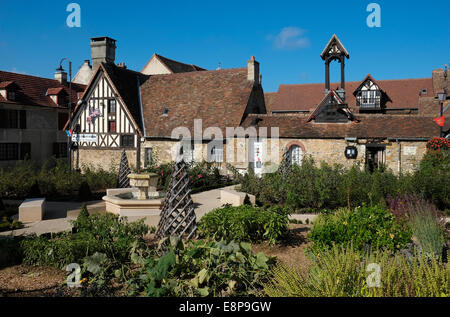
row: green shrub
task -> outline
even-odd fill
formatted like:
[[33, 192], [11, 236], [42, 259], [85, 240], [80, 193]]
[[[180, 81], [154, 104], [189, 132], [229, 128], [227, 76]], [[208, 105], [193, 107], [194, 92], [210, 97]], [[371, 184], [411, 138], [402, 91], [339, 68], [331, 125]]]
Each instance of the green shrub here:
[[241, 241], [251, 241], [256, 242], [266, 240], [271, 243], [275, 243], [283, 237], [287, 231], [288, 217], [287, 209], [273, 207], [268, 209], [262, 209], [246, 205], [238, 207], [227, 206], [222, 208], [215, 209], [202, 217], [199, 226], [199, 232], [200, 236], [218, 239]]
[[313, 250], [322, 250], [335, 245], [346, 245], [350, 243], [359, 250], [364, 250], [366, 244], [370, 244], [372, 248], [385, 248], [391, 250], [402, 249], [411, 239], [411, 232], [406, 228], [402, 228], [395, 220], [393, 215], [381, 207], [377, 206], [371, 207], [365, 206], [358, 207], [351, 211], [347, 209], [341, 209], [333, 213], [319, 215], [314, 222], [314, 225], [308, 239], [314, 242]]
[[[314, 259], [308, 273], [299, 272], [297, 268], [279, 265], [274, 270], [274, 275], [270, 282], [265, 285], [265, 291], [267, 295], [275, 297], [446, 297], [450, 296], [450, 267], [435, 259], [429, 261], [427, 257], [418, 254], [410, 260], [399, 254], [392, 256], [391, 251], [382, 251], [364, 255], [352, 248], [345, 248], [341, 246], [334, 246], [330, 250], [318, 254]], [[369, 264], [378, 264], [380, 269], [379, 287], [370, 287], [368, 280], [375, 282], [370, 275], [376, 271]]]
[[419, 194], [424, 198], [434, 203], [441, 211], [450, 206], [450, 150], [441, 149], [439, 150], [431, 150], [426, 153], [420, 164], [419, 168], [413, 176], [413, 183], [414, 191]]
[[31, 236], [22, 241], [21, 245], [24, 251], [24, 263], [31, 265], [49, 265], [64, 268], [67, 264], [74, 263], [81, 263], [85, 257], [93, 255], [95, 252], [104, 253], [108, 258], [113, 259], [118, 263], [129, 261], [130, 252], [136, 243], [142, 243], [142, 239], [149, 229], [143, 222], [143, 220], [131, 223], [127, 223], [125, 219], [112, 214], [106, 214], [104, 215], [93, 215], [88, 217], [81, 215], [73, 223], [75, 233], [60, 233], [49, 239], [43, 236]]
[[408, 210], [408, 222], [414, 236], [418, 241], [422, 251], [428, 257], [440, 258], [442, 255], [443, 249], [445, 245], [445, 230], [444, 225], [441, 221], [439, 216], [433, 205], [423, 200], [416, 200], [414, 201], [409, 201], [407, 206]]
[[20, 264], [22, 261], [23, 256], [22, 251], [20, 247], [20, 242], [22, 238], [11, 238], [0, 238], [0, 268], [3, 267]]
[[151, 256], [147, 258], [135, 258], [135, 263], [141, 263], [141, 268], [134, 274], [134, 278], [129, 281], [129, 290], [132, 296], [144, 292], [148, 296], [182, 296], [186, 297], [197, 296], [240, 296], [259, 295], [262, 290], [262, 283], [267, 282], [270, 275], [270, 269], [273, 264], [273, 259], [269, 259], [262, 253], [254, 254], [249, 243], [205, 241], [194, 241], [183, 242], [175, 238], [171, 238], [169, 248], [163, 256]]
[[78, 192], [78, 199], [81, 201], [87, 201], [91, 200], [92, 196], [91, 188], [90, 188], [89, 184], [85, 181], [83, 181], [80, 186]]
[[87, 166], [83, 166], [83, 173], [74, 171], [70, 172], [67, 165], [66, 161], [62, 159], [52, 158], [48, 160], [39, 168], [31, 161], [19, 161], [15, 166], [4, 169], [0, 168], [0, 196], [16, 199], [43, 197], [49, 199], [72, 198], [77, 191], [79, 191], [81, 185], [87, 189], [86, 183], [92, 191], [105, 191], [106, 189], [115, 187], [117, 179], [117, 173], [112, 169], [108, 171], [97, 169]]
[[398, 194], [419, 194], [424, 198], [433, 202], [442, 211], [450, 206], [450, 151], [442, 149], [435, 151], [429, 150], [414, 173], [403, 173], [396, 176], [392, 171], [382, 167], [373, 171], [356, 164], [351, 168], [345, 169], [341, 166], [336, 164], [332, 166], [323, 162], [318, 167], [310, 157], [306, 156], [300, 166], [294, 165], [283, 174], [278, 172], [264, 175], [260, 178], [250, 172], [243, 176], [236, 175], [241, 185], [241, 190], [256, 196], [258, 202], [263, 205], [285, 205], [294, 210], [300, 211], [308, 208], [317, 211], [323, 208], [332, 209], [343, 207], [353, 208], [364, 204], [371, 205], [386, 205], [385, 199], [389, 195], [394, 196]]

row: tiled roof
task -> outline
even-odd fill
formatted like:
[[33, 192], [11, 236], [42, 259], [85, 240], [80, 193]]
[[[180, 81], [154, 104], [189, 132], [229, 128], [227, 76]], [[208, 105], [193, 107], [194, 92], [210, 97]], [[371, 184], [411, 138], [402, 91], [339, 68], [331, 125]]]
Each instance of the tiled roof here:
[[[225, 127], [238, 127], [242, 120], [253, 89], [253, 82], [247, 80], [247, 68], [239, 68], [235, 69], [229, 69], [151, 76], [141, 87], [141, 92], [146, 132], [147, 136], [156, 137], [170, 137], [174, 127], [187, 127], [193, 136], [194, 119], [202, 119], [203, 129], [210, 127], [219, 127], [224, 133]], [[167, 115], [163, 115], [165, 109], [169, 109]]]
[[277, 93], [275, 92], [266, 92], [265, 94], [264, 92], [265, 104], [267, 113], [270, 113], [273, 106], [273, 104], [277, 95]]
[[[46, 95], [48, 89], [55, 88], [62, 88], [69, 96], [69, 87], [60, 84], [57, 80], [9, 72], [0, 71], [0, 86], [2, 82], [4, 85], [12, 80], [17, 87], [15, 101], [7, 100], [0, 95], [0, 102], [14, 104], [22, 104], [34, 106], [39, 106], [56, 108], [60, 108], [61, 106], [56, 104], [48, 95]], [[72, 101], [74, 104], [78, 100], [77, 93], [84, 91], [85, 87], [84, 85], [76, 84], [72, 83]]]
[[47, 95], [57, 95], [62, 91], [65, 89], [63, 87], [59, 87], [57, 88], [49, 88], [47, 91]]
[[[425, 78], [421, 79], [380, 80], [375, 81], [385, 91], [392, 102], [387, 102], [386, 109], [413, 108], [419, 108], [419, 94], [423, 89], [427, 89], [427, 96], [434, 96], [432, 78]], [[277, 95], [273, 103], [272, 110], [312, 110], [320, 103], [324, 96], [324, 92], [325, 86], [323, 82], [318, 84], [280, 85]], [[350, 107], [356, 107], [356, 99], [353, 93], [360, 85], [362, 81], [355, 81], [353, 82], [346, 82], [346, 101]], [[339, 83], [333, 83], [330, 88], [334, 89], [341, 85]]]
[[207, 70], [203, 68], [192, 64], [187, 64], [170, 59], [155, 53], [144, 68], [145, 69], [146, 67], [154, 57], [155, 57], [161, 61], [172, 73], [180, 73], [198, 71], [200, 71]]
[[[380, 116], [358, 116], [360, 123], [350, 121], [347, 123], [315, 123], [314, 121], [308, 122], [306, 117], [302, 116], [254, 115], [250, 114], [243, 123], [244, 128], [250, 127], [257, 117], [259, 119], [256, 127], [267, 127], [269, 136], [271, 127], [279, 127], [279, 135], [283, 138], [344, 138], [348, 137], [367, 138], [430, 138], [439, 136], [439, 126], [433, 121], [433, 117], [397, 116], [386, 115]], [[444, 130], [450, 129], [450, 123], [446, 123]]]

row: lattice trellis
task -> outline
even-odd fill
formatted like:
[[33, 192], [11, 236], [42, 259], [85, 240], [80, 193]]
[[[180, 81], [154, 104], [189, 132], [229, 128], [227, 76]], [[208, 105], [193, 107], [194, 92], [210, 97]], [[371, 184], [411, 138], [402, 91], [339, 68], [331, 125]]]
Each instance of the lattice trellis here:
[[156, 235], [160, 238], [175, 236], [179, 238], [183, 237], [189, 239], [195, 236], [197, 225], [196, 216], [194, 210], [194, 205], [190, 193], [189, 182], [189, 178], [186, 171], [186, 164], [183, 159], [182, 159], [174, 164], [173, 170], [167, 193], [163, 205]]
[[118, 179], [117, 184], [117, 188], [130, 188], [130, 184], [128, 176], [131, 172], [125, 150], [123, 150], [120, 163]]
[[279, 173], [284, 176], [285, 176], [290, 172], [292, 165], [291, 158], [289, 150], [286, 149], [284, 152], [281, 163], [279, 169]]

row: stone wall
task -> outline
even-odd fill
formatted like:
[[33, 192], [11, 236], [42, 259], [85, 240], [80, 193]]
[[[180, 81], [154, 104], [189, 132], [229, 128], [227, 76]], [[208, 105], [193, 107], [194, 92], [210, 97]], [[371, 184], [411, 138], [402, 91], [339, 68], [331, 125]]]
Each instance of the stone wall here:
[[[78, 152], [79, 152], [79, 162], [78, 164], [79, 168], [83, 168], [83, 166], [90, 166], [96, 168], [101, 168], [105, 170], [109, 170], [112, 168], [118, 170], [123, 149], [86, 149], [80, 148]], [[135, 168], [137, 165], [137, 150], [126, 150], [126, 152], [130, 168]], [[73, 166], [76, 167], [77, 157], [77, 151], [73, 151]]]
[[[285, 138], [277, 141], [269, 139], [263, 140], [263, 146], [267, 149], [266, 154], [265, 166], [269, 167], [271, 161], [276, 168], [281, 162], [285, 149], [289, 148], [293, 145], [298, 145], [302, 149], [304, 157], [310, 154], [318, 166], [323, 161], [329, 164], [340, 164], [347, 168], [349, 168], [356, 164], [362, 167], [365, 163], [366, 157], [366, 146], [367, 140], [358, 140], [358, 142], [348, 142], [342, 139], [291, 139]], [[426, 151], [426, 141], [400, 141], [401, 155], [401, 160], [399, 165], [399, 144], [395, 141], [385, 141], [378, 144], [385, 147], [385, 161], [387, 168], [391, 169], [394, 173], [412, 171], [419, 163]], [[248, 170], [249, 162], [249, 152], [251, 148], [249, 145], [249, 139], [234, 138], [228, 140], [228, 144], [224, 145], [223, 155], [224, 159], [223, 163], [217, 165], [225, 174], [227, 162], [236, 168], [242, 171]], [[145, 141], [142, 146], [141, 155], [141, 162], [144, 162], [144, 148], [151, 147], [154, 154], [158, 159], [158, 164], [164, 164], [173, 161], [172, 151], [177, 149], [178, 142], [174, 141]], [[194, 161], [199, 162], [207, 159], [207, 155], [208, 143], [196, 144], [194, 148]], [[357, 159], [347, 159], [344, 154], [346, 146], [356, 146], [358, 154]], [[231, 157], [228, 153], [230, 149], [235, 153]]]

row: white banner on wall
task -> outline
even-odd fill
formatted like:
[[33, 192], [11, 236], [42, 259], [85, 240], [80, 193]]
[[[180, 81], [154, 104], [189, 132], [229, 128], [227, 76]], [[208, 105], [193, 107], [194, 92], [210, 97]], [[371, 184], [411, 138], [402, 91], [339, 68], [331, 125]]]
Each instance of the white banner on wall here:
[[74, 134], [72, 137], [72, 142], [98, 142], [98, 138], [97, 134]]
[[254, 173], [259, 176], [263, 175], [262, 174], [263, 156], [263, 146], [262, 142], [255, 142], [254, 145]]

